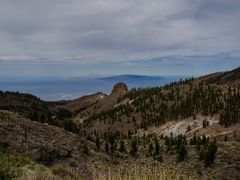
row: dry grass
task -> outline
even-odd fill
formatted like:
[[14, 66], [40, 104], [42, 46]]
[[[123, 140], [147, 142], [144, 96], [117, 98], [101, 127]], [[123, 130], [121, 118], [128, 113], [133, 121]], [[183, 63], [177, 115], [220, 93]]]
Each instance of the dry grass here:
[[189, 179], [185, 177], [181, 177], [175, 174], [169, 169], [164, 168], [160, 167], [147, 167], [137, 166], [137, 165], [132, 168], [128, 167], [120, 168], [118, 170], [114, 170], [110, 168], [108, 168], [108, 170], [104, 172], [100, 171], [95, 171], [93, 179], [96, 180], [172, 180]]

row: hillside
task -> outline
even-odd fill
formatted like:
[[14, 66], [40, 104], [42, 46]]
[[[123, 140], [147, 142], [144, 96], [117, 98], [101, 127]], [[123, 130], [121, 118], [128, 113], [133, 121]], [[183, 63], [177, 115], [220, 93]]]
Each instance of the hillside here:
[[200, 78], [202, 79], [208, 83], [212, 84], [223, 85], [240, 85], [240, 67], [238, 68], [237, 68], [233, 70], [225, 72], [216, 73], [212, 74], [202, 77]]
[[123, 83], [118, 83], [115, 85], [114, 86], [111, 94], [100, 100], [91, 106], [88, 107], [76, 114], [75, 118], [74, 116], [74, 121], [76, 124], [80, 124], [81, 123], [86, 119], [91, 116], [104, 112], [108, 111], [114, 108], [118, 103], [118, 99], [123, 96], [128, 92], [128, 90], [127, 86]]
[[68, 110], [69, 111], [73, 113], [75, 113], [80, 112], [96, 103], [101, 100], [105, 98], [107, 95], [103, 93], [98, 92], [98, 93], [93, 94], [80, 97], [80, 98], [73, 100], [61, 103], [62, 105], [61, 107]]
[[[158, 140], [160, 146], [161, 156], [154, 155], [157, 144], [156, 137], [150, 134], [144, 138], [138, 139], [138, 146], [137, 156], [132, 155], [131, 144], [135, 140], [124, 137], [109, 134], [109, 138], [115, 138], [115, 143], [120, 149], [116, 148], [113, 152], [107, 152], [104, 146], [107, 141], [101, 134], [99, 149], [94, 140], [99, 136], [92, 134], [86, 138], [82, 137], [53, 126], [31, 121], [9, 111], [0, 111], [0, 150], [5, 153], [0, 155], [0, 162], [8, 166], [14, 163], [18, 163], [18, 169], [12, 169], [17, 172], [17, 176], [23, 179], [60, 179], [88, 179], [94, 177], [97, 179], [107, 177], [114, 179], [121, 176], [129, 178], [128, 174], [135, 174], [139, 177], [159, 177], [164, 178], [168, 177], [198, 179], [214, 178], [221, 179], [222, 176], [230, 178], [239, 177], [240, 173], [238, 171], [240, 160], [240, 156], [236, 152], [240, 151], [237, 141], [240, 141], [240, 132], [228, 133], [228, 141], [224, 142], [219, 140], [217, 157], [214, 168], [205, 168], [203, 163], [198, 160], [200, 150], [196, 150], [196, 145], [188, 145], [187, 148], [188, 153], [183, 162], [176, 161], [177, 157], [175, 154], [175, 137], [169, 150], [168, 140], [159, 136]], [[145, 146], [145, 144], [155, 144], [150, 152], [149, 146]], [[125, 142], [124, 152], [120, 147], [122, 142]], [[6, 162], [3, 158], [12, 158], [12, 162]], [[204, 149], [204, 145], [200, 145], [200, 149]], [[17, 158], [23, 154], [26, 156]], [[0, 166], [0, 170], [4, 170], [4, 168]], [[108, 173], [111, 167], [111, 174]], [[238, 125], [235, 130], [239, 129]], [[191, 143], [191, 139], [187, 140]], [[111, 139], [109, 144], [111, 147]], [[130, 169], [125, 167], [132, 167]]]
[[39, 111], [43, 113], [42, 114], [38, 116], [48, 116], [50, 113], [47, 103], [32, 95], [28, 94], [21, 93], [17, 92], [11, 92], [5, 91], [7, 92], [0, 91], [0, 108], [3, 109], [17, 112], [26, 117], [29, 117], [33, 115], [34, 113]]
[[[165, 179], [170, 177], [178, 179], [221, 179], [225, 178], [234, 179], [240, 177], [240, 171], [239, 167], [240, 159], [239, 151], [240, 131], [240, 89], [237, 85], [239, 80], [238, 75], [239, 69], [222, 73], [217, 73], [198, 78], [192, 78], [171, 83], [162, 87], [131, 89], [130, 91], [125, 83], [114, 84], [111, 94], [107, 95], [100, 93], [84, 96], [72, 101], [46, 102], [31, 95], [7, 92], [1, 92], [0, 129], [0, 148], [2, 152], [0, 157], [17, 156], [22, 154], [26, 155], [34, 165], [43, 167], [50, 177], [66, 179], [68, 175], [73, 179], [81, 179], [85, 176], [97, 179], [126, 177], [125, 179], [133, 176], [140, 179], [161, 177]], [[55, 170], [56, 166], [67, 170], [65, 175]], [[36, 110], [37, 117], [30, 114]], [[46, 111], [49, 116], [42, 116]], [[78, 169], [85, 169], [84, 172]]]
[[[190, 117], [194, 117], [199, 114], [204, 116], [211, 115], [218, 115], [218, 121], [226, 127], [239, 122], [239, 97], [239, 88], [230, 89], [226, 86], [237, 86], [239, 82], [239, 67], [237, 69], [227, 72], [213, 74], [194, 79], [188, 79], [172, 83], [163, 87], [135, 89], [130, 91], [122, 97], [118, 98], [117, 103], [115, 100], [115, 104], [111, 104], [113, 108], [100, 108], [97, 106], [88, 108], [76, 115], [82, 119], [77, 123], [81, 122], [83, 127], [86, 127], [87, 131], [91, 130], [96, 130], [104, 132], [110, 129], [114, 131], [117, 130], [126, 134], [130, 132], [134, 133], [139, 130], [144, 129], [148, 129], [149, 127], [160, 126], [170, 121], [176, 121]], [[110, 102], [106, 99], [99, 102], [100, 106], [101, 107]], [[94, 110], [92, 109], [99, 109], [100, 110]]]
[[46, 102], [35, 96], [28, 94], [16, 92], [11, 92], [5, 91], [7, 92], [0, 91], [0, 110], [6, 110], [10, 111], [15, 112], [24, 117], [38, 122], [45, 123], [65, 128], [66, 129], [73, 132], [77, 132], [78, 131], [77, 127], [73, 124], [71, 117], [72, 117], [72, 113], [66, 109], [59, 106], [59, 102], [55, 103], [51, 102]]
[[[104, 162], [103, 155], [94, 152], [93, 150], [90, 152], [85, 148], [94, 149], [94, 143], [93, 143], [85, 138], [64, 130], [64, 129], [49, 125], [29, 120], [13, 112], [0, 110], [0, 157], [2, 152], [10, 154], [15, 154], [16, 156], [24, 154], [25, 156], [30, 158], [34, 163], [37, 163], [36, 168], [31, 170], [33, 174], [25, 174], [27, 179], [60, 179], [70, 177], [84, 179], [91, 178], [93, 169], [89, 165], [93, 160], [92, 155], [100, 160]], [[3, 174], [1, 164], [0, 167], [0, 180]], [[26, 168], [30, 171], [29, 167], [24, 167]], [[57, 172], [53, 173], [55, 169]]]

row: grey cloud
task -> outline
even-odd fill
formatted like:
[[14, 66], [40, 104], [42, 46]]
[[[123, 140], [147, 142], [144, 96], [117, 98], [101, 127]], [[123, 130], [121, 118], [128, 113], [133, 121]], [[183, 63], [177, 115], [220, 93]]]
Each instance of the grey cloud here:
[[[10, 1], [0, 0], [0, 56], [8, 57], [31, 57], [26, 60], [37, 59], [44, 62], [49, 61], [64, 61], [68, 62], [73, 60], [82, 62], [91, 61], [113, 61], [124, 58], [130, 60], [145, 57], [154, 57], [174, 55], [183, 56], [201, 54], [214, 54], [232, 51], [239, 51], [240, 27], [238, 21], [240, 17], [240, 2], [235, 0], [203, 0], [199, 1], [187, 0], [171, 0], [167, 1], [163, 0], [94, 0], [90, 1], [78, 0], [44, 0], [40, 1], [34, 0], [8, 0]], [[68, 57], [77, 57], [72, 59]]]

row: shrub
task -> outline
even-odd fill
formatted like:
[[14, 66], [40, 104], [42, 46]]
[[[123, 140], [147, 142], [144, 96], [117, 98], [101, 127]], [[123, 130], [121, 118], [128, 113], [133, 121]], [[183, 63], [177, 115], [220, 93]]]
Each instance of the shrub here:
[[0, 153], [0, 178], [1, 180], [10, 179], [16, 177], [20, 170], [18, 169], [26, 165], [31, 163], [31, 160], [25, 156], [23, 155], [12, 155], [4, 153]]

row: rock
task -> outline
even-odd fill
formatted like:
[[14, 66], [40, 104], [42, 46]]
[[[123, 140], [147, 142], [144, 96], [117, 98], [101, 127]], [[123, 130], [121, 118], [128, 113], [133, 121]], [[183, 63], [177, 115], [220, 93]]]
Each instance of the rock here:
[[127, 92], [128, 90], [128, 88], [126, 84], [122, 82], [118, 82], [120, 83], [115, 84], [113, 88], [112, 93], [113, 94], [121, 93], [122, 94]]

